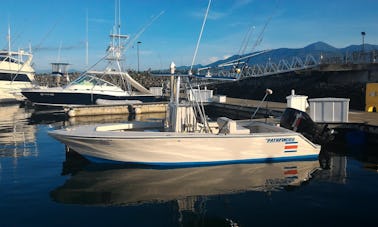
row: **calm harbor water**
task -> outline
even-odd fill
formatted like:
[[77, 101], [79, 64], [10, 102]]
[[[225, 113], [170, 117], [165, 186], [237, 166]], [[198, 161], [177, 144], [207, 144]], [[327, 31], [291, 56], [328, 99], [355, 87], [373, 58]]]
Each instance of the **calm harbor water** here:
[[377, 157], [371, 154], [374, 149], [356, 144], [345, 146], [335, 146], [322, 156], [321, 160], [262, 164], [246, 164], [170, 169], [157, 169], [134, 166], [120, 166], [98, 165], [89, 163], [73, 153], [66, 154], [65, 146], [51, 138], [47, 132], [63, 125], [86, 124], [93, 122], [117, 122], [130, 120], [126, 117], [65, 119], [57, 115], [41, 115], [17, 105], [0, 106], [0, 226], [240, 226], [353, 226], [376, 225], [377, 198], [378, 186]]

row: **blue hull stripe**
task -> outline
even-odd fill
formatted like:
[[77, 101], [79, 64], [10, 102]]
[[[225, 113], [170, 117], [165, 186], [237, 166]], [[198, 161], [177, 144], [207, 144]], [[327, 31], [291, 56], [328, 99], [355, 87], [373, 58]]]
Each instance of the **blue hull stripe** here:
[[298, 176], [291, 176], [289, 177], [285, 177], [285, 179], [289, 179], [293, 180], [298, 179]]

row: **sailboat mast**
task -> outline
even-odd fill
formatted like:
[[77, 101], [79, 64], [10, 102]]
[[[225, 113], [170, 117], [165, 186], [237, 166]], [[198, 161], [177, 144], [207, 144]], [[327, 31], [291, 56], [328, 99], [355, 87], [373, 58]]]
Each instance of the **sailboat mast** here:
[[[117, 6], [118, 10], [118, 24], [117, 22], [118, 29], [118, 33], [116, 34], [121, 35], [121, 23], [120, 8], [121, 8], [120, 4], [120, 0], [118, 0], [118, 8]], [[119, 35], [118, 37], [118, 46], [120, 49], [121, 45], [121, 39]]]
[[88, 10], [87, 8], [86, 15], [86, 66], [90, 65], [89, 64], [89, 48], [88, 33]]
[[204, 19], [202, 25], [198, 40], [197, 41], [195, 52], [193, 56], [192, 62], [191, 65], [189, 72], [190, 75], [192, 72], [192, 70], [195, 60], [199, 46], [203, 32], [204, 28], [206, 22], [210, 7], [211, 3], [211, 0], [209, 0], [207, 8]]

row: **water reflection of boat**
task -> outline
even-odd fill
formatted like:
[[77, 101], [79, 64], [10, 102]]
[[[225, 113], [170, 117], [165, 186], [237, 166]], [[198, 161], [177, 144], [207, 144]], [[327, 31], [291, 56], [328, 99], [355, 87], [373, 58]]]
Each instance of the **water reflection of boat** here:
[[327, 150], [322, 150], [322, 151], [319, 156], [319, 160], [321, 168], [325, 171], [321, 171], [318, 175], [317, 173], [316, 178], [319, 181], [323, 181], [341, 184], [345, 184], [347, 179], [347, 157], [338, 155], [337, 154]]
[[14, 157], [36, 155], [37, 153], [36, 139], [35, 135], [36, 129], [34, 125], [28, 124], [28, 119], [31, 114], [26, 112], [24, 108], [20, 108], [18, 104], [12, 105], [0, 106], [0, 113], [1, 117], [0, 126], [0, 156], [10, 156]]
[[319, 167], [319, 161], [304, 161], [300, 162], [286, 162], [265, 164], [242, 164], [189, 168], [163, 169], [129, 168], [95, 168], [102, 166], [91, 164], [84, 169], [76, 173], [61, 186], [52, 191], [50, 194], [53, 200], [61, 203], [95, 205], [128, 205], [148, 203], [156, 203], [179, 200], [182, 201], [190, 201], [194, 198], [199, 197], [231, 194], [252, 191], [259, 191], [263, 192], [281, 190], [287, 186], [299, 186], [303, 182], [309, 180], [311, 173]]

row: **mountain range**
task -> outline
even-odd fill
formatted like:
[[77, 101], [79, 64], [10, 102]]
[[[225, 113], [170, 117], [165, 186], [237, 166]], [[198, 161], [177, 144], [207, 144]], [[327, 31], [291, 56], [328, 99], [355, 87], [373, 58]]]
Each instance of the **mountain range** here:
[[[248, 61], [249, 64], [257, 64], [266, 63], [269, 59], [273, 62], [277, 62], [282, 59], [290, 60], [294, 57], [304, 57], [307, 55], [311, 55], [315, 57], [322, 55], [325, 57], [342, 56], [356, 52], [361, 52], [363, 47], [365, 52], [378, 51], [378, 45], [366, 44], [355, 45], [351, 45], [344, 48], [337, 48], [330, 45], [324, 42], [319, 41], [311, 44], [302, 48], [282, 48], [274, 49], [250, 58]], [[240, 55], [234, 55], [226, 59], [217, 61], [207, 65], [203, 65], [199, 64], [192, 67], [194, 68], [211, 67], [215, 67], [223, 63], [229, 62], [233, 60], [257, 53], [258, 52], [253, 52], [248, 54]], [[181, 66], [176, 68], [179, 70], [188, 70], [190, 66]]]
[[[321, 54], [325, 57], [336, 56], [342, 56], [356, 52], [362, 52], [362, 44], [358, 45], [351, 45], [344, 48], [337, 48], [330, 45], [324, 42], [319, 41], [311, 44], [302, 48], [282, 48], [274, 49], [250, 58], [248, 61], [249, 64], [262, 64], [266, 63], [269, 59], [273, 62], [277, 62], [282, 59], [290, 60], [294, 57], [304, 57], [307, 55], [311, 55], [318, 58]], [[241, 55], [234, 55], [226, 59], [221, 60], [211, 63], [207, 65], [198, 64], [193, 66], [194, 70], [195, 69], [206, 67], [215, 67], [223, 63], [238, 59], [239, 58], [257, 53], [258, 52], [254, 52]], [[378, 54], [378, 45], [368, 44], [364, 44], [364, 49], [367, 53], [375, 50]], [[190, 69], [190, 66], [179, 66], [175, 68], [179, 71], [186, 71]], [[70, 69], [68, 73], [76, 73], [80, 71], [74, 69]], [[50, 70], [46, 70], [42, 71], [38, 71], [39, 74], [46, 73], [50, 73]], [[156, 70], [159, 71], [163, 71], [167, 70], [167, 69]]]

